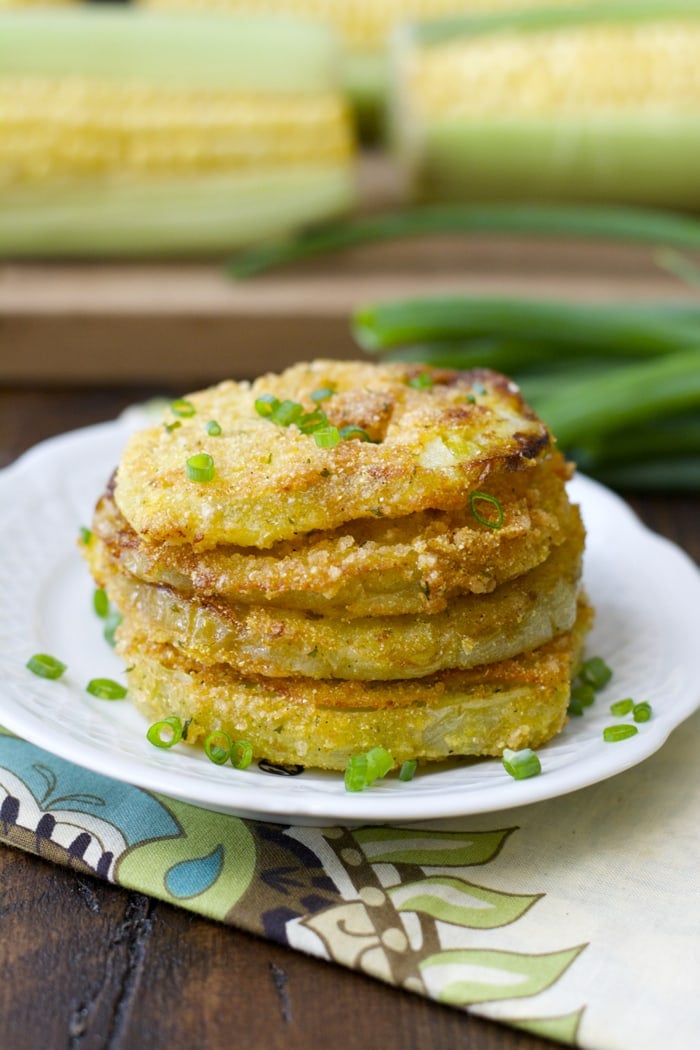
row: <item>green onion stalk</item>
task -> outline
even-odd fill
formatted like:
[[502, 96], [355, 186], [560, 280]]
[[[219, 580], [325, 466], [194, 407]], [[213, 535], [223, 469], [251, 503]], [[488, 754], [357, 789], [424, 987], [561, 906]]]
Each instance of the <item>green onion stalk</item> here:
[[507, 298], [454, 296], [383, 302], [358, 309], [351, 322], [360, 348], [390, 360], [406, 360], [456, 368], [489, 367], [509, 374], [520, 384], [524, 397], [550, 426], [561, 447], [582, 469], [614, 487], [643, 490], [700, 491], [700, 303], [593, 304]]
[[[433, 236], [462, 236], [479, 234], [516, 235], [642, 244], [659, 250], [658, 261], [661, 268], [668, 269], [666, 252], [696, 252], [700, 250], [700, 220], [683, 212], [617, 205], [480, 203], [420, 205], [316, 224], [285, 238], [274, 238], [238, 252], [228, 260], [227, 271], [230, 277], [241, 280], [261, 273], [365, 245]], [[682, 256], [674, 255], [676, 269]]]

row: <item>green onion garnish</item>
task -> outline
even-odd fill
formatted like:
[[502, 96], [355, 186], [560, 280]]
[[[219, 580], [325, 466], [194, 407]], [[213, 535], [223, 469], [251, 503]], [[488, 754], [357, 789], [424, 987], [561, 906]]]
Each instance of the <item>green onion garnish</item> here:
[[[350, 425], [339, 429], [330, 423], [326, 415], [320, 407], [306, 413], [302, 404], [291, 400], [282, 401], [270, 394], [264, 394], [255, 400], [255, 409], [259, 415], [280, 426], [296, 425], [302, 433], [313, 436], [319, 448], [333, 448], [342, 440], [357, 438], [364, 441], [373, 442], [367, 431], [358, 426]], [[327, 388], [320, 388], [312, 392], [311, 398], [317, 403], [330, 397], [335, 392]]]
[[417, 768], [417, 760], [407, 760], [402, 763], [399, 772], [399, 779], [402, 781], [408, 781], [412, 780]]
[[99, 699], [110, 700], [116, 700], [123, 699], [127, 694], [127, 688], [114, 680], [106, 678], [97, 678], [89, 681], [86, 687], [87, 692]]
[[208, 435], [213, 436], [220, 436], [222, 433], [222, 429], [219, 423], [215, 420], [210, 420], [206, 426], [206, 431]]
[[200, 482], [208, 482], [212, 481], [215, 475], [214, 459], [208, 453], [197, 453], [189, 458], [186, 462], [186, 473], [189, 480]]
[[27, 661], [26, 666], [31, 672], [40, 677], [55, 680], [61, 677], [66, 669], [66, 665], [54, 657], [48, 654], [35, 654]]
[[633, 718], [636, 723], [642, 723], [651, 720], [652, 710], [651, 706], [648, 702], [644, 701], [634, 705], [633, 710]]
[[528, 748], [516, 751], [506, 748], [503, 753], [502, 762], [505, 769], [514, 779], [526, 779], [541, 774], [541, 761], [535, 752]]
[[586, 683], [591, 685], [595, 691], [602, 689], [610, 680], [612, 676], [612, 671], [601, 657], [592, 657], [584, 662], [579, 673], [581, 679]]
[[108, 644], [112, 647], [116, 645], [115, 633], [122, 621], [122, 614], [117, 608], [110, 605], [110, 609], [105, 621], [105, 625], [103, 631], [103, 635]]
[[231, 749], [231, 761], [233, 766], [238, 769], [245, 769], [250, 765], [253, 755], [253, 750], [252, 746], [249, 742], [242, 740], [234, 742]]
[[181, 420], [175, 420], [171, 422], [163, 424], [164, 429], [167, 433], [171, 433], [182, 426]]
[[572, 691], [567, 710], [568, 715], [582, 716], [584, 712], [584, 708], [581, 700], [574, 696]]
[[106, 618], [109, 612], [109, 599], [104, 589], [99, 588], [94, 591], [93, 598], [93, 607], [96, 614], [101, 618]]
[[146, 736], [149, 742], [158, 748], [165, 749], [172, 747], [178, 743], [183, 737], [183, 726], [179, 717], [175, 716], [170, 716], [151, 725], [147, 731]]
[[255, 400], [254, 406], [257, 413], [264, 418], [270, 418], [278, 405], [279, 407], [279, 401], [274, 395], [268, 394], [263, 394]]
[[615, 742], [623, 740], [633, 736], [638, 733], [637, 726], [630, 724], [617, 724], [606, 727], [603, 731], [603, 739], [607, 742]]
[[393, 757], [389, 751], [381, 746], [377, 746], [364, 753], [352, 756], [349, 760], [345, 773], [345, 786], [347, 791], [360, 791], [370, 786], [377, 779], [383, 778], [392, 767], [394, 763]]
[[350, 757], [344, 776], [345, 790], [355, 792], [360, 791], [367, 787], [369, 783], [367, 772], [367, 758], [366, 754], [358, 754]]
[[173, 414], [182, 418], [190, 418], [195, 415], [196, 411], [194, 404], [190, 401], [185, 399], [176, 399], [170, 403], [170, 408]]
[[91, 530], [85, 526], [81, 526], [79, 532], [79, 537], [80, 541], [83, 545], [88, 546], [92, 542], [93, 538], [93, 534]]
[[321, 387], [311, 392], [310, 397], [314, 403], [319, 403], [332, 397], [335, 391], [331, 388], [327, 387]]
[[317, 430], [322, 428], [328, 426], [328, 420], [324, 412], [320, 409], [317, 409], [312, 412], [303, 414], [295, 423], [303, 433], [308, 434], [313, 433]]
[[411, 377], [407, 381], [407, 385], [412, 388], [417, 389], [424, 389], [432, 387], [434, 384], [433, 376], [428, 372], [423, 371]]
[[378, 746], [371, 749], [367, 752], [368, 768], [368, 773], [372, 779], [378, 779], [384, 777], [394, 765], [393, 757], [389, 751], [381, 746]]
[[369, 435], [366, 430], [358, 426], [350, 425], [341, 428], [339, 431], [340, 438], [343, 440], [348, 440], [357, 437], [362, 441], [371, 442]]
[[227, 733], [221, 730], [215, 730], [206, 737], [203, 744], [206, 755], [212, 762], [218, 765], [222, 765], [227, 761], [231, 754], [231, 740]]
[[282, 426], [288, 426], [299, 421], [304, 414], [304, 409], [301, 404], [292, 400], [285, 399], [274, 407], [271, 417], [272, 421]]
[[622, 717], [630, 713], [634, 707], [634, 701], [630, 698], [626, 698], [613, 703], [610, 707], [611, 714], [616, 717]]
[[[477, 520], [488, 527], [494, 529], [499, 529], [503, 526], [504, 520], [504, 514], [502, 506], [499, 500], [495, 497], [489, 494], [478, 491], [475, 491], [470, 494], [470, 505], [472, 513]], [[496, 509], [496, 516], [493, 520], [486, 518], [479, 513], [476, 504], [480, 501], [493, 505]]]
[[316, 443], [319, 448], [332, 448], [339, 444], [341, 437], [340, 433], [337, 427], [329, 425], [321, 427], [313, 432], [313, 436]]
[[592, 686], [586, 683], [578, 683], [571, 689], [571, 696], [579, 702], [582, 707], [587, 707], [593, 705], [595, 698], [595, 692]]

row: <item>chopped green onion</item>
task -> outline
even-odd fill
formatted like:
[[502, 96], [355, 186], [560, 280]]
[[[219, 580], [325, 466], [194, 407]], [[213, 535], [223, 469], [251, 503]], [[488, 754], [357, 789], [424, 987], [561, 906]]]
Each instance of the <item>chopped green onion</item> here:
[[222, 429], [219, 423], [215, 420], [210, 420], [206, 426], [206, 431], [208, 435], [213, 436], [220, 436], [222, 433]]
[[158, 748], [167, 749], [177, 744], [183, 737], [183, 726], [179, 717], [175, 716], [170, 716], [151, 725], [147, 731], [146, 736], [149, 742]]
[[364, 429], [358, 426], [351, 425], [340, 428], [339, 433], [341, 440], [347, 440], [356, 437], [365, 442], [371, 442], [369, 435]]
[[383, 778], [389, 771], [392, 767], [394, 763], [393, 757], [389, 751], [381, 746], [378, 746], [371, 749], [367, 752], [368, 766], [368, 775], [373, 779]]
[[181, 420], [175, 420], [172, 422], [163, 424], [164, 428], [167, 433], [171, 433], [182, 426]]
[[616, 717], [622, 717], [630, 713], [634, 707], [634, 701], [630, 698], [626, 698], [613, 703], [610, 707], [611, 714]]
[[583, 716], [584, 710], [583, 704], [579, 698], [574, 696], [572, 692], [567, 710], [568, 715]]
[[286, 399], [276, 405], [272, 413], [272, 421], [282, 426], [288, 426], [299, 421], [304, 414], [304, 407], [299, 403], [289, 399]]
[[369, 786], [376, 780], [384, 777], [394, 764], [393, 757], [389, 751], [381, 746], [377, 746], [364, 753], [352, 756], [349, 760], [345, 773], [345, 786], [347, 791], [360, 791]]
[[222, 730], [215, 730], [206, 737], [203, 744], [206, 755], [212, 762], [218, 765], [223, 765], [229, 758], [231, 754], [231, 740], [228, 734]]
[[319, 428], [312, 433], [317, 446], [320, 448], [332, 448], [339, 444], [341, 437], [338, 428], [334, 426], [329, 425]]
[[603, 731], [603, 739], [607, 742], [615, 742], [623, 740], [633, 736], [638, 733], [637, 726], [630, 724], [617, 724], [606, 727]]
[[106, 678], [97, 678], [89, 681], [86, 687], [87, 692], [99, 699], [112, 700], [116, 700], [123, 699], [127, 694], [127, 688], [114, 680]]
[[319, 403], [332, 397], [335, 392], [331, 387], [321, 387], [311, 392], [310, 397], [314, 403]]
[[591, 685], [595, 691], [602, 689], [609, 682], [612, 677], [612, 671], [601, 657], [596, 656], [589, 659], [583, 663], [579, 673], [580, 678], [586, 683]]
[[121, 612], [115, 607], [110, 606], [110, 610], [105, 620], [103, 635], [108, 644], [113, 648], [116, 643], [115, 632], [121, 623], [123, 618]]
[[417, 768], [417, 760], [407, 760], [402, 763], [399, 772], [399, 780], [406, 782], [412, 780]]
[[194, 416], [196, 412], [195, 406], [191, 401], [184, 399], [176, 399], [170, 403], [170, 408], [173, 414], [182, 418], [190, 418]]
[[595, 692], [592, 686], [587, 683], [578, 683], [571, 689], [571, 696], [577, 700], [583, 708], [590, 706], [594, 703], [595, 697]]
[[253, 755], [253, 750], [252, 746], [249, 742], [242, 740], [234, 742], [231, 749], [231, 761], [233, 766], [238, 769], [245, 769], [250, 765]]
[[423, 371], [418, 373], [407, 380], [407, 385], [412, 388], [420, 390], [432, 387], [434, 384], [433, 376], [428, 372]]
[[79, 538], [81, 543], [86, 546], [90, 545], [93, 539], [93, 534], [91, 530], [85, 526], [81, 526], [79, 532]]
[[514, 779], [526, 779], [541, 774], [541, 763], [537, 754], [528, 748], [516, 751], [506, 748], [503, 753], [502, 762], [505, 769]]
[[[502, 506], [499, 500], [495, 497], [489, 494], [478, 491], [475, 491], [470, 494], [470, 505], [472, 513], [479, 522], [495, 530], [499, 529], [503, 526], [504, 520], [504, 514]], [[476, 505], [478, 501], [486, 502], [496, 507], [496, 516], [494, 520], [490, 520], [481, 515], [478, 510]]]
[[66, 665], [54, 657], [48, 654], [35, 654], [27, 661], [26, 666], [31, 672], [40, 677], [55, 680], [61, 677], [66, 669]]
[[200, 482], [208, 482], [212, 481], [215, 475], [214, 459], [208, 453], [199, 453], [190, 457], [186, 462], [186, 473], [189, 480]]
[[274, 395], [268, 394], [263, 394], [255, 400], [254, 406], [257, 413], [264, 418], [270, 418], [279, 404], [279, 400]]
[[93, 607], [96, 614], [101, 618], [106, 618], [109, 612], [110, 603], [107, 594], [104, 589], [99, 588], [94, 591], [93, 598]]
[[304, 413], [295, 423], [303, 433], [310, 434], [323, 427], [328, 426], [328, 421], [324, 411], [317, 409], [309, 413]]
[[368, 765], [366, 753], [352, 756], [349, 760], [345, 771], [344, 780], [346, 790], [354, 792], [361, 791], [370, 784], [367, 769]]
[[644, 701], [634, 705], [633, 710], [633, 718], [636, 723], [642, 723], [651, 720], [652, 710], [651, 706], [648, 702]]

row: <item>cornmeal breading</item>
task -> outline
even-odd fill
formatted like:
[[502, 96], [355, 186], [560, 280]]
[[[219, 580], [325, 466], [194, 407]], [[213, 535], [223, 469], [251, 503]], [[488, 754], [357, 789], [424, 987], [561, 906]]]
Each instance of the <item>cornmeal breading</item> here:
[[371, 681], [421, 677], [447, 668], [466, 668], [502, 660], [547, 642], [558, 633], [570, 629], [575, 619], [583, 546], [583, 528], [579, 518], [575, 529], [542, 565], [486, 594], [455, 598], [443, 613], [346, 619], [290, 610], [190, 599], [166, 587], [144, 583], [122, 573], [98, 539], [93, 545], [92, 566], [112, 600], [139, 632], [156, 642], [172, 645], [188, 659], [204, 665], [228, 663], [242, 673], [276, 677], [299, 676]]
[[[122, 514], [136, 532], [151, 543], [188, 544], [197, 552], [225, 544], [266, 548], [317, 529], [334, 529], [346, 522], [380, 516], [395, 518], [428, 509], [462, 511], [470, 491], [502, 472], [529, 468], [553, 446], [549, 430], [524, 403], [516, 386], [504, 377], [482, 369], [463, 373], [433, 369], [430, 386], [415, 388], [409, 382], [424, 370], [414, 365], [318, 361], [294, 366], [282, 374], [263, 376], [252, 384], [227, 382], [187, 397], [195, 412], [174, 429], [158, 424], [134, 435], [127, 444], [116, 475], [115, 500]], [[297, 425], [280, 426], [256, 413], [255, 401], [264, 395], [299, 403], [310, 413], [317, 407], [311, 395], [323, 387], [335, 391], [322, 405], [330, 424], [360, 427], [370, 440], [353, 437], [330, 448], [318, 446], [312, 433], [303, 433]], [[213, 457], [216, 475], [208, 482], [188, 480], [185, 461], [201, 452]], [[205, 427], [209, 420], [217, 421], [222, 433], [211, 437]]]
[[121, 570], [149, 583], [165, 584], [189, 596], [304, 610], [321, 614], [354, 617], [436, 613], [445, 609], [450, 598], [466, 593], [488, 593], [497, 586], [540, 565], [571, 530], [574, 515], [564, 485], [571, 472], [559, 453], [552, 453], [530, 470], [495, 475], [488, 483], [488, 493], [499, 500], [503, 510], [503, 526], [495, 530], [478, 521], [468, 504], [461, 512], [422, 511], [402, 518], [362, 520], [278, 544], [266, 551], [227, 546], [196, 552], [189, 545], [150, 544], [132, 530], [117, 508], [110, 490], [101, 498], [92, 526]]
[[570, 473], [549, 432], [506, 377], [481, 369], [463, 373], [414, 365], [319, 360], [247, 383], [224, 382], [171, 405], [162, 422], [131, 437], [96, 509], [92, 535], [82, 548], [95, 579], [122, 613], [116, 649], [126, 662], [130, 698], [149, 719], [177, 716], [188, 724], [187, 744], [218, 730], [251, 744], [256, 757], [342, 771], [351, 756], [382, 745], [398, 764], [406, 759], [437, 760], [454, 755], [499, 755], [506, 748], [538, 747], [557, 733], [566, 720], [570, 686], [593, 615], [581, 590], [585, 527], [565, 488]]
[[155, 646], [144, 636], [123, 633], [121, 651], [130, 667], [128, 678], [130, 698], [151, 721], [173, 715], [189, 721], [188, 742], [193, 743], [215, 729], [227, 732], [232, 739], [245, 739], [252, 744], [255, 757], [328, 769], [344, 770], [350, 756], [381, 744], [390, 751], [397, 765], [407, 759], [439, 760], [455, 755], [500, 755], [505, 748], [537, 747], [555, 735], [565, 724], [571, 678], [578, 665], [586, 631], [590, 625], [590, 610], [582, 601], [575, 628], [538, 649], [503, 662], [467, 671], [451, 671], [409, 682], [368, 683], [243, 677], [227, 666], [201, 667], [188, 662], [167, 646]]

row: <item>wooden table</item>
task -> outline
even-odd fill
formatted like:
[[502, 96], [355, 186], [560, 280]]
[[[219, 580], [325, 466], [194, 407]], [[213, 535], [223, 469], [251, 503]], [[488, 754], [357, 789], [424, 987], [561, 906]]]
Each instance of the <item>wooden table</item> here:
[[[220, 265], [0, 265], [0, 465], [5, 465], [34, 443], [64, 431], [114, 417], [126, 405], [153, 395], [173, 396], [227, 375], [238, 378], [314, 356], [345, 356], [355, 353], [347, 321], [352, 308], [369, 299], [445, 291], [635, 300], [688, 297], [688, 289], [658, 267], [653, 252], [642, 248], [477, 237], [458, 241], [447, 238], [361, 249], [236, 287], [226, 280]], [[393, 988], [145, 897], [51, 865], [30, 855], [0, 846], [0, 1050], [142, 1050], [227, 1050], [231, 1047], [302, 1050], [318, 1045], [347, 1050], [441, 1050], [542, 1050], [553, 1044]], [[678, 542], [700, 561], [699, 498], [632, 498], [632, 503], [649, 525]], [[373, 175], [373, 202], [391, 199], [392, 188]]]

